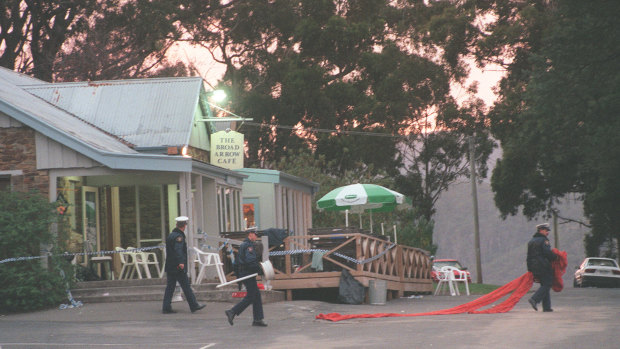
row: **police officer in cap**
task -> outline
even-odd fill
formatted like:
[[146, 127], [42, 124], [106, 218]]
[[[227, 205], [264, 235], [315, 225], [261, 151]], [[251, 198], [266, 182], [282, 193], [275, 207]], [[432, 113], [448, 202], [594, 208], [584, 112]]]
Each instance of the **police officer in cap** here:
[[[246, 287], [247, 293], [243, 299], [231, 309], [225, 311], [229, 323], [232, 327], [234, 317], [241, 314], [251, 303], [253, 306], [253, 321], [252, 326], [266, 327], [267, 325], [264, 321], [264, 317], [261, 297], [255, 276], [242, 281]], [[260, 260], [261, 256], [257, 243], [258, 235], [255, 229], [248, 231], [247, 237], [239, 247], [237, 264], [239, 268], [239, 278], [256, 273], [262, 274], [262, 269], [260, 265]]]
[[528, 301], [534, 310], [538, 311], [537, 304], [542, 302], [543, 312], [552, 312], [550, 296], [550, 290], [552, 285], [554, 273], [552, 267], [551, 262], [557, 258], [555, 254], [551, 251], [551, 247], [548, 237], [550, 231], [549, 224], [545, 223], [536, 226], [537, 230], [528, 244], [527, 259], [526, 258], [528, 271], [532, 272], [535, 278], [540, 281], [540, 287]]
[[198, 303], [192, 290], [187, 275], [187, 248], [186, 237], [184, 232], [187, 226], [189, 218], [185, 216], [176, 217], [176, 226], [166, 239], [166, 257], [165, 268], [167, 275], [167, 284], [164, 296], [162, 312], [165, 314], [175, 313], [171, 306], [172, 297], [178, 281], [182, 289], [189, 306], [192, 313], [206, 307]]

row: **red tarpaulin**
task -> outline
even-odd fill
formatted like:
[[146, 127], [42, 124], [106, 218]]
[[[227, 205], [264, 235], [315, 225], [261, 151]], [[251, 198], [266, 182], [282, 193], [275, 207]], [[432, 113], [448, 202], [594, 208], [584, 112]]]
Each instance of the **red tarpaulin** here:
[[[531, 272], [527, 272], [518, 278], [495, 290], [475, 300], [452, 308], [429, 312], [409, 314], [391, 313], [359, 314], [355, 314], [343, 315], [338, 313], [318, 314], [315, 319], [320, 319], [332, 321], [338, 321], [356, 318], [406, 317], [424, 316], [431, 315], [443, 315], [467, 313], [476, 314], [483, 314], [502, 313], [510, 311], [530, 289], [533, 283], [533, 276]], [[552, 264], [554, 272], [553, 290], [557, 292], [561, 291], [563, 287], [562, 277], [566, 271], [567, 261], [567, 253], [553, 248], [553, 252], [559, 257]], [[504, 301], [488, 309], [482, 310], [476, 310], [502, 298], [512, 292], [512, 294]]]

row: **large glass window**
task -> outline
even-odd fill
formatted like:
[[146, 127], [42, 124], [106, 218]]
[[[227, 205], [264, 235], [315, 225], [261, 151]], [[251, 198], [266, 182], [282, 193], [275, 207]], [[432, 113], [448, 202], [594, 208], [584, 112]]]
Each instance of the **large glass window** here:
[[218, 216], [220, 231], [224, 232], [227, 231], [239, 231], [244, 229], [241, 223], [242, 217], [240, 194], [240, 190], [235, 188], [230, 187], [218, 186], [217, 191]]

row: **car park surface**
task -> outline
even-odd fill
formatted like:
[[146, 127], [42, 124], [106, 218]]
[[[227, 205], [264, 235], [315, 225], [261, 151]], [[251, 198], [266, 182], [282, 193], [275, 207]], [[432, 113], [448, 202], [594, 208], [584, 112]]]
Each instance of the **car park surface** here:
[[449, 308], [477, 299], [479, 295], [463, 296], [429, 296], [393, 299], [384, 305], [357, 305], [335, 304], [317, 301], [296, 301], [265, 304], [266, 328], [251, 327], [251, 312], [237, 317], [233, 326], [228, 325], [224, 312], [231, 304], [223, 302], [208, 303], [206, 308], [193, 314], [179, 303], [176, 314], [161, 315], [161, 301], [100, 303], [86, 304], [82, 307], [62, 310], [56, 309], [30, 313], [0, 316], [0, 345], [1, 349], [46, 348], [87, 348], [91, 349], [130, 348], [175, 348], [179, 349], [222, 348], [470, 348], [552, 349], [561, 348], [618, 348], [620, 288], [571, 288], [552, 294], [554, 313], [535, 312], [527, 302], [528, 295], [522, 298], [510, 312], [498, 314], [468, 314], [370, 319], [358, 319], [335, 322], [314, 319], [318, 313], [338, 312], [343, 314], [364, 313], [417, 313]]

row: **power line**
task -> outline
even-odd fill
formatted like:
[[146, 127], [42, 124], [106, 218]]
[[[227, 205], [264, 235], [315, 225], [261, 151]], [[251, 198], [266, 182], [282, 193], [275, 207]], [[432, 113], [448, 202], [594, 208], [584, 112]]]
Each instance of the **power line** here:
[[403, 137], [399, 135], [394, 135], [383, 133], [372, 132], [356, 131], [351, 131], [330, 129], [310, 128], [306, 128], [295, 126], [288, 126], [282, 125], [253, 122], [246, 121], [244, 124], [247, 125], [259, 127], [265, 127], [281, 129], [293, 130], [297, 130], [306, 132], [319, 133], [331, 133], [351, 135], [360, 135], [380, 137], [399, 138]]

